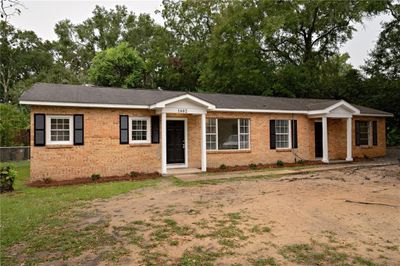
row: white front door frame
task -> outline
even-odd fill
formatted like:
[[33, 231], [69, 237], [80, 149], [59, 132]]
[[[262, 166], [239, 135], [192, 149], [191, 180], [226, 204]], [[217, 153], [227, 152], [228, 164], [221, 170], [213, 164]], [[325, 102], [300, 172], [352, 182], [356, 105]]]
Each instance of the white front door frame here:
[[[180, 121], [184, 121], [184, 143], [185, 155], [185, 161], [182, 165], [182, 163], [175, 164], [167, 164], [167, 154], [165, 154], [165, 159], [166, 167], [167, 169], [178, 168], [187, 168], [188, 166], [188, 127], [187, 118], [185, 117], [166, 117], [166, 121]], [[165, 137], [165, 143], [164, 141], [162, 145], [165, 146], [165, 153], [167, 150], [167, 141]], [[166, 123], [165, 122], [167, 128], [167, 122]]]

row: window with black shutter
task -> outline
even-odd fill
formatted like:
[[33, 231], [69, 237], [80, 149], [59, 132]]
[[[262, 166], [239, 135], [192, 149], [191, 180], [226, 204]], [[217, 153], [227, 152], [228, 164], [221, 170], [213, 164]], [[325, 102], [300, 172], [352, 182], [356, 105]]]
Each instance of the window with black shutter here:
[[276, 142], [275, 125], [275, 120], [270, 120], [270, 125], [269, 123], [270, 127], [269, 129], [270, 131], [270, 149], [276, 149]]
[[83, 145], [84, 143], [84, 118], [83, 114], [77, 114], [75, 115], [74, 116], [74, 145]]
[[158, 116], [152, 116], [151, 119], [151, 143], [158, 144], [160, 141], [160, 117]]
[[46, 143], [45, 138], [46, 140], [45, 130], [46, 126], [45, 125], [45, 114], [34, 114], [34, 146], [45, 146]]
[[120, 144], [128, 144], [129, 142], [129, 130], [128, 115], [120, 115]]
[[297, 120], [291, 120], [292, 139], [292, 148], [298, 148], [298, 144], [297, 129]]
[[377, 128], [377, 121], [373, 121], [372, 123], [373, 137], [373, 144], [374, 146], [378, 145], [378, 137], [377, 133], [378, 135]]

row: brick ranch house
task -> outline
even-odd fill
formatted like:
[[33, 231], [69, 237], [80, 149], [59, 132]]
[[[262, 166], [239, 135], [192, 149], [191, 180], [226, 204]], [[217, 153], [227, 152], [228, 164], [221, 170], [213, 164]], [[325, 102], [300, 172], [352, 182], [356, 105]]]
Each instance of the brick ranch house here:
[[105, 176], [124, 175], [132, 171], [145, 172], [157, 171], [165, 175], [173, 168], [196, 168], [206, 172], [207, 167], [218, 167], [222, 164], [229, 165], [243, 165], [263, 163], [290, 162], [297, 160], [320, 160], [328, 164], [331, 160], [343, 160], [352, 161], [354, 157], [373, 157], [384, 156], [386, 152], [385, 119], [393, 114], [361, 106], [354, 105], [341, 100], [303, 99], [242, 95], [232, 95], [152, 90], [129, 89], [38, 83], [22, 95], [19, 103], [31, 106], [31, 179], [41, 179], [47, 177], [58, 180], [89, 176], [95, 172]]

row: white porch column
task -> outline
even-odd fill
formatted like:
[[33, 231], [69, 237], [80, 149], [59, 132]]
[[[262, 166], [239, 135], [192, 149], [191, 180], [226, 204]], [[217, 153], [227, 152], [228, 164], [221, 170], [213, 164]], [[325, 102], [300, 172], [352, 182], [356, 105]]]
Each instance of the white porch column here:
[[163, 112], [161, 114], [161, 165], [162, 175], [166, 175], [167, 173], [167, 146], [166, 148], [167, 142], [167, 131], [166, 126], [167, 128], [166, 118], [166, 114], [167, 113]]
[[329, 163], [328, 146], [328, 130], [327, 117], [323, 116], [322, 119], [322, 137], [323, 155], [322, 162], [327, 163]]
[[352, 154], [352, 117], [348, 117], [350, 118], [347, 118], [347, 152], [346, 161], [353, 161]]
[[206, 114], [204, 113], [202, 114], [201, 115], [201, 170], [202, 172], [206, 172], [207, 167], [207, 163], [206, 142]]

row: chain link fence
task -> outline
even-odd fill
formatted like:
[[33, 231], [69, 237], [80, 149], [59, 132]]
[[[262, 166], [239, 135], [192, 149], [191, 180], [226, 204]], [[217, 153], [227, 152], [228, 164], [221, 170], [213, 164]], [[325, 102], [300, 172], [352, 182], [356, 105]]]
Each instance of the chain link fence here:
[[0, 162], [19, 161], [25, 160], [29, 160], [30, 158], [30, 147], [28, 146], [16, 146], [14, 147], [0, 147]]

